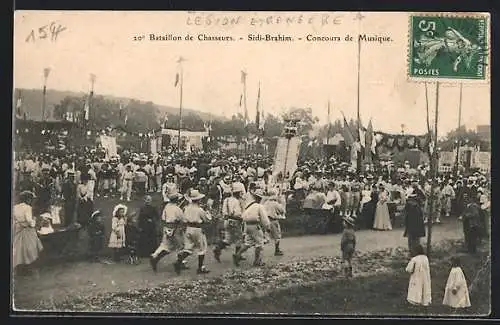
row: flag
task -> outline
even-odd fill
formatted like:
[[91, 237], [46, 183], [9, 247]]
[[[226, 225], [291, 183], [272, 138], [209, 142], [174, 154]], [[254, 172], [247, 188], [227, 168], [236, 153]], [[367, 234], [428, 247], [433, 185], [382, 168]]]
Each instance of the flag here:
[[88, 97], [85, 101], [84, 108], [84, 118], [87, 122], [89, 119], [90, 108], [89, 103], [89, 99]]
[[21, 95], [20, 92], [17, 100], [16, 103], [16, 117], [22, 117], [22, 102]]
[[342, 112], [344, 122], [343, 135], [346, 146], [350, 146], [349, 147], [353, 145], [355, 141], [354, 137], [350, 129], [347, 121], [343, 113]]
[[261, 111], [260, 127], [259, 129], [264, 130], [265, 126], [265, 118], [264, 111]]
[[241, 107], [242, 106], [242, 102], [243, 96], [242, 94], [240, 95], [239, 106]]
[[166, 129], [167, 127], [168, 118], [168, 114], [165, 114], [164, 119], [162, 125], [162, 127]]
[[180, 77], [179, 73], [176, 73], [174, 87], [178, 87], [177, 86], [179, 82]]
[[121, 102], [119, 105], [119, 114], [120, 120], [123, 116], [123, 106]]
[[127, 123], [128, 119], [128, 115], [129, 114], [125, 113], [124, 122], [125, 126]]
[[370, 118], [370, 120], [365, 133], [364, 139], [365, 147], [364, 145], [365, 151], [365, 157], [368, 162], [371, 162], [371, 153], [374, 152], [373, 143], [373, 141], [375, 138], [373, 134], [373, 128], [372, 121]]
[[256, 121], [255, 119], [256, 126], [259, 130], [260, 128], [260, 113], [259, 109], [260, 99], [260, 82], [259, 85], [257, 98], [256, 111]]
[[362, 125], [362, 123], [360, 119], [358, 122], [358, 126], [359, 140], [360, 144], [364, 149], [366, 146], [366, 130]]

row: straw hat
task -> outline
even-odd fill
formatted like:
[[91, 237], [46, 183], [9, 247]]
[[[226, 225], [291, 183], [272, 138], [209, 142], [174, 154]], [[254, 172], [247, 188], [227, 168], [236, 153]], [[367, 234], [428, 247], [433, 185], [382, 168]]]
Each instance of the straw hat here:
[[101, 211], [99, 210], [94, 211], [91, 215], [90, 218], [91, 219], [92, 219], [97, 216], [100, 215], [101, 215]]
[[260, 188], [256, 189], [253, 193], [253, 195], [259, 198], [262, 198], [264, 195], [264, 191], [261, 189]]
[[190, 194], [185, 196], [186, 198], [187, 199], [191, 201], [198, 201], [204, 198], [205, 196], [205, 195], [201, 193], [197, 190], [196, 189], [192, 189], [189, 193]]
[[26, 191], [22, 191], [19, 196], [20, 196], [21, 199], [24, 200], [28, 198], [36, 198], [36, 197], [35, 193], [31, 191], [25, 190]]
[[124, 214], [126, 214], [128, 209], [127, 206], [126, 206], [122, 204], [120, 204], [116, 205], [113, 209], [112, 216], [115, 217], [119, 209], [124, 209]]

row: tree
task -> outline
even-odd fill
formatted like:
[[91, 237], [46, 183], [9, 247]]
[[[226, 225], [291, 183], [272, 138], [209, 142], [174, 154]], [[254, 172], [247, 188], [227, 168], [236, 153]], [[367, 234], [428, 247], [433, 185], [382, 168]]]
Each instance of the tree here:
[[467, 130], [465, 126], [461, 126], [460, 129], [455, 129], [447, 133], [444, 139], [438, 143], [438, 145], [442, 151], [452, 151], [457, 147], [456, 141], [460, 141], [462, 146], [466, 143], [473, 145], [479, 145], [482, 150], [488, 150], [488, 143], [482, 140], [480, 136], [476, 131], [472, 130]]
[[264, 133], [264, 137], [267, 138], [271, 138], [279, 136], [282, 134], [284, 125], [283, 121], [277, 116], [275, 116], [271, 114], [267, 114], [265, 121]]

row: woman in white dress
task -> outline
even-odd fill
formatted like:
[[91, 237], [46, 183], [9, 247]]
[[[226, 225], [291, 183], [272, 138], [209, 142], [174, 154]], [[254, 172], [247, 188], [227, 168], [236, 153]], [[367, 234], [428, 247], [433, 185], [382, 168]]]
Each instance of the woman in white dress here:
[[406, 272], [411, 273], [408, 289], [407, 300], [410, 304], [426, 306], [430, 305], [432, 300], [431, 295], [431, 281], [429, 261], [427, 257], [424, 253], [424, 248], [420, 245], [415, 246], [415, 256], [407, 263]]
[[32, 215], [32, 202], [35, 197], [34, 193], [29, 191], [23, 191], [20, 195], [21, 203], [15, 205], [13, 209], [13, 267], [15, 268], [22, 265], [27, 273], [29, 270], [28, 266], [32, 265], [39, 257], [40, 252], [43, 250], [43, 246], [36, 232], [36, 222]]
[[389, 194], [388, 193], [383, 186], [380, 186], [379, 197], [376, 208], [374, 221], [373, 228], [377, 230], [392, 230], [392, 226], [389, 211], [387, 202], [389, 198]]

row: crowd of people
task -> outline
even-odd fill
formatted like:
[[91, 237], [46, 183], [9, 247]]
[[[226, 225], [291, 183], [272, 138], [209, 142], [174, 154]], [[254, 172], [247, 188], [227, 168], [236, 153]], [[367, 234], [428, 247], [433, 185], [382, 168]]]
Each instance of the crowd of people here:
[[[207, 273], [204, 258], [208, 249], [207, 234], [217, 262], [229, 246], [234, 245], [233, 261], [236, 266], [244, 259], [243, 255], [250, 247], [255, 247], [254, 266], [262, 265], [262, 250], [264, 243], [273, 240], [277, 257], [283, 254], [280, 245], [281, 232], [280, 223], [291, 210], [328, 210], [332, 220], [343, 220], [345, 228], [360, 229], [391, 230], [397, 214], [403, 216], [410, 250], [414, 250], [425, 233], [425, 222], [440, 223], [443, 217], [463, 219], [465, 239], [468, 249], [473, 252], [489, 223], [489, 181], [486, 176], [477, 172], [471, 175], [442, 175], [432, 179], [425, 164], [413, 169], [406, 163], [400, 166], [388, 165], [380, 169], [357, 173], [346, 163], [336, 161], [334, 157], [320, 161], [299, 161], [297, 170], [290, 175], [273, 170], [273, 159], [259, 154], [253, 154], [243, 157], [217, 152], [166, 153], [162, 155], [142, 154], [126, 151], [106, 159], [103, 152], [88, 149], [75, 153], [65, 153], [60, 155], [27, 153], [17, 155], [15, 162], [15, 186], [20, 202], [14, 209], [14, 222], [19, 229], [28, 229], [31, 235], [15, 237], [16, 265], [31, 264], [37, 257], [42, 247], [36, 235], [53, 227], [70, 227], [77, 222], [90, 237], [90, 253], [97, 261], [106, 237], [102, 215], [95, 202], [98, 197], [104, 200], [113, 197], [121, 201], [112, 211], [112, 228], [107, 246], [113, 249], [113, 256], [116, 261], [120, 260], [125, 252], [130, 263], [138, 263], [138, 257], [149, 257], [152, 269], [156, 271], [160, 258], [172, 252], [178, 253], [174, 269], [178, 274], [187, 267], [184, 261], [196, 251], [198, 258], [198, 273]], [[144, 200], [144, 205], [137, 214], [128, 212], [127, 202], [137, 199]], [[154, 195], [161, 196], [162, 206], [156, 207], [152, 204]], [[352, 243], [343, 246], [352, 249]]]

